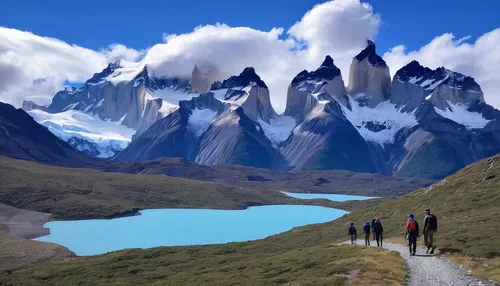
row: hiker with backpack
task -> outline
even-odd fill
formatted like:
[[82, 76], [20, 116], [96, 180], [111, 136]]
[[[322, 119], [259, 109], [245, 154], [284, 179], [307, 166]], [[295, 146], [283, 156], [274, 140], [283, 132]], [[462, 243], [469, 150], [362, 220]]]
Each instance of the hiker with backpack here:
[[351, 223], [349, 227], [348, 228], [348, 236], [350, 236], [351, 242], [351, 244], [355, 244], [357, 239], [357, 234], [356, 229], [354, 225], [354, 223]]
[[405, 232], [408, 238], [408, 242], [410, 254], [411, 256], [415, 256], [416, 254], [416, 244], [419, 234], [419, 227], [418, 223], [415, 219], [413, 214], [410, 214], [408, 220], [406, 224]]
[[370, 238], [371, 226], [369, 222], [368, 221], [364, 223], [363, 228], [365, 236], [365, 246], [370, 246]]
[[378, 248], [379, 247], [383, 247], [383, 237], [382, 232], [383, 234], [383, 229], [382, 225], [380, 221], [380, 218], [376, 218], [376, 220], [374, 226], [374, 230], [377, 243]]
[[424, 240], [425, 245], [427, 248], [426, 253], [429, 253], [429, 249], [430, 250], [430, 254], [434, 254], [435, 247], [433, 243], [433, 237], [435, 232], [437, 232], [437, 219], [435, 215], [431, 214], [430, 209], [426, 209], [426, 214], [424, 222], [424, 230], [423, 228]]

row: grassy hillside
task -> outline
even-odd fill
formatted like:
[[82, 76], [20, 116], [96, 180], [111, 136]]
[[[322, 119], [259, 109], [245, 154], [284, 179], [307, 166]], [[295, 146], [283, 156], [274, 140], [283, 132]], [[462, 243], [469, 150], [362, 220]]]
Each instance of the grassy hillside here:
[[177, 158], [163, 158], [158, 160], [129, 163], [116, 163], [109, 166], [107, 170], [118, 172], [149, 174], [164, 174], [175, 177], [186, 178], [224, 183], [243, 187], [258, 188], [263, 188], [275, 190], [308, 193], [331, 193], [374, 196], [385, 197], [398, 196], [429, 185], [435, 181], [417, 178], [389, 177], [378, 174], [364, 173], [358, 173], [341, 170], [323, 170], [290, 172], [269, 170], [242, 166], [228, 165], [205, 166]]
[[288, 233], [263, 240], [247, 243], [234, 243], [223, 245], [184, 247], [162, 247], [145, 250], [131, 249], [93, 257], [80, 257], [70, 261], [53, 261], [40, 264], [32, 268], [16, 271], [4, 278], [13, 285], [104, 285], [108, 284], [129, 285], [403, 285], [406, 274], [405, 263], [397, 253], [384, 252], [374, 248], [352, 247], [347, 245], [333, 246], [329, 240], [317, 240], [313, 233], [300, 233], [299, 235]]
[[50, 166], [32, 162], [0, 157], [0, 202], [20, 208], [39, 211], [53, 214], [55, 218], [64, 219], [93, 218], [104, 218], [133, 212], [138, 209], [151, 208], [190, 208], [241, 209], [251, 206], [259, 205], [296, 203], [300, 200], [290, 198], [277, 192], [255, 189], [241, 188], [218, 183], [208, 182], [177, 178], [161, 175], [133, 175], [129, 174], [105, 172], [89, 169], [75, 169]]
[[438, 217], [439, 228], [436, 237], [439, 248], [445, 251], [486, 258], [500, 257], [500, 241], [498, 237], [498, 219], [500, 215], [500, 154], [467, 167], [428, 188], [418, 190], [400, 198], [384, 202], [376, 206], [370, 207], [362, 211], [357, 211], [346, 217], [339, 220], [336, 224], [344, 224], [351, 220], [359, 225], [364, 221], [374, 217], [381, 217], [387, 236], [398, 237], [403, 237], [404, 229], [404, 224], [409, 213], [414, 213], [417, 219], [422, 225], [426, 208], [431, 208], [432, 212]]
[[[15, 285], [69, 284], [84, 283], [94, 284], [103, 283], [168, 284], [177, 285], [182, 284], [199, 285], [201, 281], [214, 285], [223, 285], [237, 281], [248, 285], [264, 285], [283, 284], [296, 285], [347, 284], [358, 285], [363, 283], [380, 284], [403, 283], [404, 264], [400, 257], [393, 253], [382, 253], [377, 250], [334, 244], [346, 240], [346, 227], [351, 220], [358, 225], [373, 217], [381, 217], [388, 238], [402, 238], [403, 227], [407, 214], [413, 212], [421, 221], [425, 209], [431, 207], [439, 220], [439, 231], [434, 239], [441, 251], [448, 251], [460, 255], [455, 257], [474, 262], [466, 265], [482, 265], [474, 269], [474, 273], [483, 274], [492, 279], [499, 279], [500, 242], [498, 238], [498, 224], [500, 196], [500, 155], [479, 162], [464, 169], [429, 188], [418, 190], [405, 196], [357, 211], [331, 223], [302, 227], [267, 239], [246, 243], [235, 243], [224, 245], [185, 247], [163, 247], [146, 250], [128, 250], [92, 257], [77, 258], [71, 261], [47, 262], [25, 270], [16, 271], [7, 278]], [[486, 263], [488, 271], [483, 271]]]
[[[404, 224], [409, 213], [414, 213], [422, 226], [426, 208], [431, 208], [432, 212], [438, 217], [438, 231], [434, 238], [440, 252], [452, 253], [451, 259], [462, 265], [470, 267], [475, 274], [482, 275], [500, 282], [500, 240], [498, 236], [498, 219], [500, 215], [500, 154], [473, 164], [444, 179], [428, 188], [418, 190], [400, 198], [383, 202], [375, 206], [368, 207], [363, 210], [357, 210], [346, 216], [332, 223], [319, 226], [308, 226], [303, 230], [314, 232], [316, 236], [333, 238], [338, 241], [346, 240], [341, 230], [349, 223], [353, 222], [359, 226], [365, 221], [375, 217], [380, 217], [383, 223], [386, 237], [402, 241], [404, 233]], [[417, 245], [423, 245], [422, 237]]]

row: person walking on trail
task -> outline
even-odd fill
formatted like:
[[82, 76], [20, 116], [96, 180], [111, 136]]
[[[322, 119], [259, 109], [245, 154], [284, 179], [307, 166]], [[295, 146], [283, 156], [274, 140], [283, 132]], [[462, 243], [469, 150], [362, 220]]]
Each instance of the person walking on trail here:
[[411, 256], [415, 256], [416, 254], [416, 243], [419, 236], [419, 227], [418, 223], [415, 219], [413, 214], [410, 214], [409, 217], [408, 222], [407, 220], [405, 231], [408, 238], [409, 244], [408, 242], [410, 254]]
[[426, 214], [424, 222], [424, 230], [423, 228], [424, 240], [425, 245], [427, 248], [426, 253], [429, 253], [429, 249], [430, 250], [430, 254], [434, 254], [435, 246], [434, 247], [433, 237], [435, 232], [437, 232], [437, 219], [435, 215], [431, 214], [430, 209], [426, 209]]
[[350, 236], [351, 242], [351, 244], [355, 244], [357, 239], [357, 234], [356, 229], [354, 225], [354, 223], [351, 223], [349, 227], [348, 228], [348, 236]]
[[371, 222], [371, 226], [373, 235], [373, 239], [374, 241], [376, 240], [375, 233], [375, 224], [376, 220], [374, 217]]
[[374, 230], [377, 243], [378, 248], [379, 247], [383, 247], [383, 228], [379, 218], [377, 218], [374, 225]]
[[363, 226], [363, 230], [365, 235], [365, 246], [370, 246], [370, 238], [371, 226], [369, 222], [365, 222]]

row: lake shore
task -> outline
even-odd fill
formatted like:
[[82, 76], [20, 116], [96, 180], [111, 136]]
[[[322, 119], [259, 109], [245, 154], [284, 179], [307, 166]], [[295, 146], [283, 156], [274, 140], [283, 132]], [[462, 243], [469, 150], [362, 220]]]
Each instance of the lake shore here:
[[44, 224], [52, 219], [52, 215], [51, 214], [17, 208], [15, 207], [0, 203], [0, 234], [30, 239], [46, 235], [50, 233], [49, 228], [44, 228]]

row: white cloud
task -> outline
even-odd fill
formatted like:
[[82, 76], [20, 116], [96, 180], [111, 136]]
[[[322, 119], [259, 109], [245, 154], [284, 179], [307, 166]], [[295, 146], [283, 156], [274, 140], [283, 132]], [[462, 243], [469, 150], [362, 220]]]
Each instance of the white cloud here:
[[49, 103], [54, 94], [61, 89], [65, 81], [78, 82], [83, 82], [93, 75], [93, 73], [101, 71], [107, 64], [109, 60], [124, 57], [128, 59], [137, 59], [139, 52], [129, 49], [122, 45], [112, 45], [100, 52], [70, 44], [51, 38], [38, 36], [31, 33], [7, 28], [0, 27], [0, 101], [8, 102], [19, 107], [23, 99], [34, 100], [38, 103], [45, 104]]
[[348, 69], [353, 57], [366, 46], [366, 38], [375, 38], [380, 22], [379, 15], [374, 14], [371, 6], [358, 0], [336, 0], [317, 5], [305, 14], [303, 18], [290, 28], [285, 35], [283, 28], [274, 28], [269, 31], [261, 31], [246, 27], [230, 27], [224, 24], [209, 25], [196, 27], [193, 32], [179, 35], [171, 34], [163, 34], [165, 43], [158, 44], [149, 49], [145, 57], [146, 64], [153, 66], [153, 70], [160, 75], [190, 75], [193, 66], [208, 60], [217, 66], [226, 76], [238, 74], [247, 66], [253, 66], [269, 87], [273, 105], [277, 111], [283, 111], [286, 103], [286, 94], [287, 88], [293, 77], [303, 69], [314, 70], [321, 64], [327, 54], [331, 54], [344, 75], [348, 75]]
[[140, 60], [144, 55], [146, 51], [143, 50], [139, 51], [133, 49], [121, 44], [115, 44], [112, 44], [106, 48], [101, 50], [100, 52], [104, 54], [109, 62], [120, 60], [132, 61], [132, 62]]
[[429, 43], [418, 50], [407, 51], [403, 45], [397, 46], [393, 48], [383, 56], [393, 73], [412, 60], [417, 60], [423, 65], [434, 69], [438, 67], [443, 66], [451, 70], [473, 77], [480, 85], [484, 93], [486, 102], [496, 107], [500, 107], [500, 97], [498, 97], [500, 86], [500, 54], [497, 49], [500, 45], [500, 28], [481, 35], [474, 43], [469, 43], [470, 36], [456, 40], [454, 34], [444, 34], [435, 38]]
[[367, 3], [362, 3], [358, 0], [338, 0], [319, 4], [305, 14], [302, 19], [289, 29], [288, 34], [298, 41], [305, 45], [305, 49], [300, 52], [304, 58], [308, 66], [313, 66], [318, 64], [318, 60], [324, 58], [326, 54], [330, 54], [334, 59], [336, 64], [343, 72], [344, 80], [347, 81], [347, 76], [352, 58], [362, 50], [366, 45], [366, 39], [373, 39], [376, 37], [381, 21], [380, 15], [374, 13], [371, 5]]

